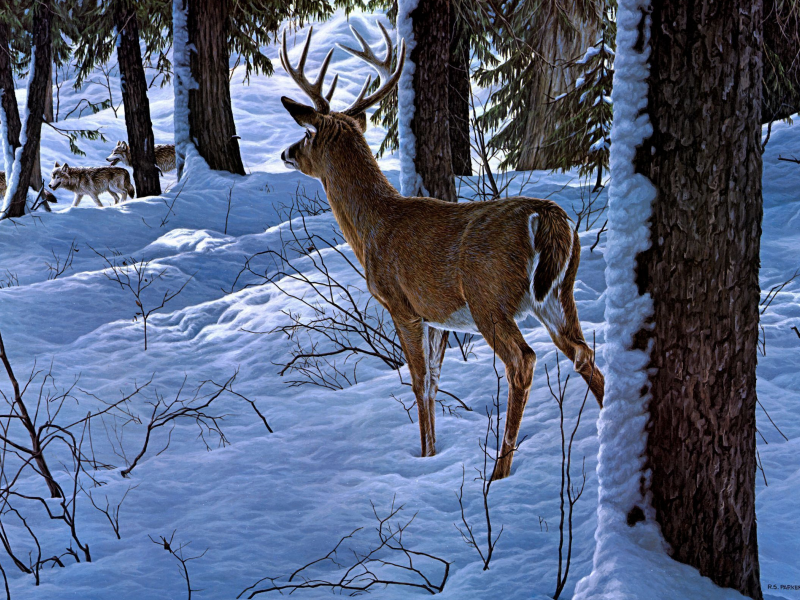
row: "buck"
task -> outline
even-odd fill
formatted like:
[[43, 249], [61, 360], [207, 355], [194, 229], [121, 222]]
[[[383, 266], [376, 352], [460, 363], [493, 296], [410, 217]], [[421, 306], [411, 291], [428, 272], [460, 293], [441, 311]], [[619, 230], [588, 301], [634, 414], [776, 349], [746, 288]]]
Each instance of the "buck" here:
[[453, 203], [431, 198], [400, 196], [383, 174], [364, 137], [366, 110], [386, 97], [397, 84], [405, 62], [405, 40], [400, 41], [396, 69], [391, 73], [392, 41], [381, 24], [387, 56], [379, 61], [362, 36], [351, 27], [362, 48], [339, 47], [371, 65], [380, 75], [380, 86], [368, 96], [369, 77], [354, 102], [342, 112], [331, 111], [329, 104], [339, 76], [335, 77], [327, 94], [323, 95], [323, 84], [333, 49], [327, 53], [314, 84], [303, 74], [313, 30], [309, 31], [297, 68], [290, 65], [284, 32], [280, 57], [284, 69], [313, 103], [313, 108], [284, 97], [281, 102], [297, 123], [308, 130], [303, 138], [282, 152], [285, 165], [321, 181], [334, 217], [364, 270], [368, 290], [391, 315], [409, 367], [418, 410], [422, 457], [435, 455], [435, 398], [449, 330], [480, 333], [504, 363], [509, 390], [502, 449], [493, 474], [494, 480], [509, 476], [520, 425], [532, 383], [536, 357], [515, 323], [531, 313], [545, 326], [557, 348], [572, 361], [602, 408], [604, 381], [581, 329], [572, 293], [580, 258], [580, 240], [565, 211], [552, 201], [522, 197], [487, 202]]

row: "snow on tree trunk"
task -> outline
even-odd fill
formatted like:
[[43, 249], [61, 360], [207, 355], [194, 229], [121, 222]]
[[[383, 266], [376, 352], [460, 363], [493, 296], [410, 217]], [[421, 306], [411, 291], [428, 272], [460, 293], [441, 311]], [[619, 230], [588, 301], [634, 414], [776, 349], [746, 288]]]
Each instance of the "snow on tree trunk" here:
[[654, 204], [651, 237], [659, 242], [639, 259], [639, 285], [653, 297], [654, 321], [652, 329], [643, 336], [652, 347], [650, 420], [646, 457], [651, 470], [650, 487], [656, 518], [674, 559], [693, 566], [720, 586], [733, 588], [752, 598], [761, 598], [755, 506], [756, 454], [756, 368], [759, 331], [759, 262], [762, 210], [761, 179], [762, 1], [734, 0], [723, 5], [711, 0], [654, 3], [651, 70], [648, 107], [655, 134], [635, 160], [636, 169], [650, 178], [660, 193]]
[[0, 22], [0, 133], [4, 162], [3, 167], [7, 177], [10, 176], [13, 165], [14, 151], [19, 145], [19, 138], [21, 130], [21, 124], [19, 118], [18, 106], [14, 89], [14, 80], [9, 48], [9, 28], [6, 23]]
[[199, 152], [211, 169], [222, 170], [241, 175], [245, 174], [240, 152], [231, 105], [229, 70], [229, 52], [230, 0], [189, 0], [187, 28], [192, 51], [190, 58], [191, 73], [198, 86], [189, 91], [189, 123], [191, 135]]
[[187, 164], [191, 165], [193, 161], [201, 158], [190, 136], [189, 117], [189, 91], [197, 88], [197, 84], [192, 78], [190, 66], [190, 50], [188, 27], [188, 0], [173, 0], [173, 66], [174, 114], [173, 118], [174, 128], [174, 139], [176, 151], [176, 162], [178, 178], [182, 177]]
[[31, 181], [35, 160], [39, 147], [47, 87], [50, 83], [49, 78], [52, 58], [51, 37], [51, 24], [52, 10], [49, 0], [43, 0], [35, 5], [33, 21], [32, 44], [33, 44], [25, 112], [20, 140], [20, 147], [16, 149], [11, 175], [7, 179], [7, 187], [0, 218], [22, 216], [25, 211], [28, 189], [27, 183]]
[[[620, 0], [617, 15], [617, 51], [612, 95], [614, 115], [611, 135], [608, 228], [606, 248], [606, 326], [604, 355], [607, 370], [604, 406], [597, 423], [600, 443], [597, 471], [599, 484], [598, 519], [593, 573], [578, 583], [574, 600], [605, 598], [638, 598], [633, 577], [625, 579], [631, 565], [626, 558], [632, 545], [640, 544], [651, 549], [661, 547], [660, 535], [642, 485], [647, 478], [644, 455], [646, 444], [647, 404], [649, 400], [647, 372], [649, 351], [635, 347], [635, 337], [652, 315], [652, 300], [648, 294], [641, 294], [636, 285], [636, 256], [650, 247], [649, 219], [656, 190], [647, 178], [634, 171], [635, 151], [653, 131], [647, 114], [648, 72], [649, 0]], [[644, 518], [644, 523], [631, 527]]]
[[449, 201], [457, 201], [452, 163], [448, 114], [448, 74], [450, 39], [449, 0], [400, 0], [398, 4], [397, 37], [406, 39], [407, 53], [405, 68], [398, 87], [398, 126], [401, 167], [401, 193], [408, 196], [430, 196]]
[[161, 190], [158, 170], [155, 163], [154, 140], [147, 89], [147, 85], [141, 55], [135, 7], [131, 2], [117, 1], [114, 6], [114, 19], [117, 32], [117, 51], [120, 74], [122, 96], [125, 110], [125, 119], [137, 197], [160, 195]]

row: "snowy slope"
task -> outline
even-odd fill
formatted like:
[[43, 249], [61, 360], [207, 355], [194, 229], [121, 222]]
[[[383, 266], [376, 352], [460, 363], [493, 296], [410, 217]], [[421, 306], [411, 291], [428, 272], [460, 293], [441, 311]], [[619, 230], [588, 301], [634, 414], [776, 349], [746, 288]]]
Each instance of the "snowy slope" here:
[[[328, 552], [341, 537], [362, 526], [370, 543], [375, 522], [370, 501], [383, 515], [395, 496], [407, 516], [418, 513], [403, 539], [409, 548], [434, 554], [452, 562], [443, 598], [464, 599], [549, 597], [556, 584], [561, 449], [557, 407], [548, 390], [544, 370], [554, 376], [556, 353], [544, 329], [531, 320], [522, 331], [540, 361], [520, 434], [525, 437], [510, 478], [493, 485], [491, 501], [494, 530], [504, 529], [489, 571], [483, 571], [476, 552], [465, 545], [453, 524], [461, 522], [456, 494], [466, 467], [465, 510], [483, 543], [481, 487], [470, 478], [483, 459], [477, 442], [483, 438], [495, 384], [491, 353], [481, 340], [466, 364], [455, 348], [446, 355], [441, 384], [474, 410], [437, 418], [438, 457], [419, 459], [418, 429], [391, 394], [410, 404], [412, 393], [382, 362], [366, 358], [358, 366], [358, 383], [339, 391], [287, 386], [276, 365], [289, 357], [290, 345], [279, 333], [259, 335], [287, 322], [285, 311], [309, 310], [271, 286], [230, 289], [247, 255], [278, 246], [288, 228], [279, 206], [289, 203], [298, 186], [323, 196], [320, 184], [281, 166], [280, 150], [303, 134], [278, 103], [281, 95], [303, 98], [279, 66], [273, 78], [254, 77], [246, 87], [238, 70], [232, 88], [234, 114], [249, 175], [242, 177], [199, 169], [173, 187], [161, 197], [130, 201], [119, 207], [68, 206], [72, 194], [59, 190], [57, 212], [0, 224], [0, 279], [13, 272], [20, 284], [0, 290], [0, 330], [18, 375], [52, 361], [54, 378], [62, 388], [79, 376], [79, 387], [109, 400], [153, 376], [154, 382], [134, 407], [143, 414], [154, 389], [173, 397], [185, 376], [190, 388], [209, 378], [221, 383], [239, 369], [234, 390], [254, 400], [275, 433], [269, 434], [250, 406], [232, 395], [219, 399], [228, 446], [207, 451], [192, 423], [178, 424], [164, 453], [167, 431], [157, 433], [153, 449], [126, 480], [119, 475], [124, 462], [112, 454], [105, 436], [98, 435], [98, 451], [120, 468], [100, 473], [106, 483], [94, 496], [115, 503], [134, 484], [121, 510], [121, 540], [116, 539], [102, 515], [82, 499], [78, 507], [80, 535], [91, 545], [93, 561], [44, 571], [40, 588], [1, 557], [15, 598], [82, 599], [134, 598], [143, 600], [186, 597], [185, 585], [172, 558], [148, 538], [175, 534], [175, 542], [191, 542], [186, 555], [207, 554], [189, 564], [195, 598], [232, 598], [262, 577], [286, 574]], [[759, 428], [770, 445], [758, 444], [770, 486], [759, 483], [758, 510], [763, 580], [765, 584], [800, 582], [800, 572], [785, 557], [799, 555], [796, 496], [800, 490], [800, 404], [797, 391], [800, 342], [788, 328], [800, 324], [800, 281], [787, 285], [765, 314], [767, 354], [759, 364], [759, 398], [790, 441], [785, 441], [759, 413]], [[766, 290], [798, 268], [796, 233], [800, 212], [796, 194], [800, 168], [776, 160], [800, 144], [800, 126], [776, 126], [765, 157], [765, 216], [762, 275]], [[597, 406], [589, 400], [575, 443], [575, 476], [586, 457], [587, 489], [576, 507], [574, 560], [564, 597], [571, 597], [575, 583], [591, 571], [596, 521]], [[89, 247], [104, 253], [116, 250], [165, 272], [153, 288], [155, 297], [190, 280], [183, 292], [150, 320], [149, 349], [142, 351], [142, 323], [133, 321], [134, 299], [105, 276], [102, 261]], [[604, 334], [604, 236], [592, 253], [598, 229], [580, 233], [583, 249], [575, 294], [585, 333], [597, 335], [597, 356], [602, 357]], [[125, 131], [122, 115], [107, 111], [64, 122], [72, 126], [103, 126], [109, 144], [82, 142], [86, 158], [69, 157], [66, 141], [51, 130], [44, 129], [43, 166], [65, 158], [74, 165], [99, 165]], [[539, 173], [524, 193], [556, 200], [569, 211], [585, 192], [571, 176]], [[356, 95], [367, 72], [355, 59], [337, 49], [331, 66], [341, 74], [334, 108]], [[308, 63], [311, 74], [333, 42], [351, 42], [346, 20], [341, 15], [317, 26]], [[151, 106], [157, 143], [172, 141], [172, 95], [169, 87], [152, 91]], [[66, 253], [72, 242], [79, 249], [71, 269], [52, 282], [45, 263]], [[363, 289], [357, 274], [330, 249], [320, 251], [335, 274]], [[727, 597], [687, 568], [678, 571], [689, 589], [709, 591], [692, 597]], [[572, 423], [586, 387], [572, 376], [567, 394], [567, 418]], [[310, 228], [330, 237], [335, 221], [329, 213], [306, 219]], [[96, 401], [80, 394], [80, 404], [65, 405], [65, 418], [83, 416]], [[143, 425], [125, 429], [128, 453], [141, 443]], [[414, 597], [419, 591], [393, 588], [377, 591], [380, 598]], [[391, 157], [381, 162], [392, 182], [398, 184], [397, 160]], [[60, 532], [42, 542], [60, 548], [69, 543]], [[371, 127], [367, 139], [377, 148], [383, 132]], [[361, 26], [371, 42], [379, 40], [378, 28]], [[284, 288], [302, 294], [302, 285], [284, 280]], [[296, 62], [305, 32], [290, 53]], [[571, 365], [561, 357], [562, 375], [572, 373]], [[356, 16], [356, 25], [374, 22], [374, 17]], [[301, 597], [327, 598], [325, 589]]]

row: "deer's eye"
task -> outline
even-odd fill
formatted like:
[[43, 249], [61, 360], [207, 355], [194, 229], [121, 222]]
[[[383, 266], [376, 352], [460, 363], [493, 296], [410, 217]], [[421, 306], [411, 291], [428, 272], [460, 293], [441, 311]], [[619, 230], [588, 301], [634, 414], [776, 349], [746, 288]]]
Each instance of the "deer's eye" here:
[[310, 143], [312, 141], [313, 137], [313, 132], [310, 130], [306, 130], [305, 135], [305, 141], [306, 145]]

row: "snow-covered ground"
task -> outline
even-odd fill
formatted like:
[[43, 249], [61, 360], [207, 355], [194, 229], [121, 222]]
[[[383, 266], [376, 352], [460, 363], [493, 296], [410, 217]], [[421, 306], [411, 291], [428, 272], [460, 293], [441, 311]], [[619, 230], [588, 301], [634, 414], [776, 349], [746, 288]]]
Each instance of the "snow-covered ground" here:
[[[265, 333], [288, 321], [285, 313], [309, 310], [271, 285], [242, 289], [248, 278], [227, 294], [248, 255], [279, 246], [289, 227], [280, 209], [301, 185], [310, 196], [322, 191], [320, 184], [282, 166], [280, 151], [303, 134], [280, 105], [279, 96], [303, 97], [279, 66], [275, 47], [276, 75], [241, 84], [243, 69], [237, 70], [232, 83], [233, 108], [248, 176], [242, 177], [196, 168], [185, 182], [175, 183], [174, 172], [163, 180], [171, 189], [161, 197], [133, 200], [117, 207], [70, 206], [72, 193], [59, 190], [56, 212], [0, 223], [0, 282], [13, 275], [19, 284], [0, 289], [0, 331], [18, 376], [50, 362], [57, 386], [66, 387], [79, 377], [79, 387], [109, 401], [153, 376], [153, 382], [132, 405], [143, 416], [155, 390], [169, 398], [187, 378], [187, 388], [209, 379], [220, 382], [239, 372], [234, 389], [254, 401], [275, 432], [270, 435], [249, 405], [231, 394], [217, 401], [229, 445], [207, 451], [193, 422], [177, 423], [168, 449], [162, 453], [168, 430], [156, 431], [153, 448], [126, 480], [118, 473], [126, 464], [110, 452], [105, 432], [95, 432], [98, 453], [119, 468], [98, 473], [105, 485], [93, 491], [96, 500], [116, 502], [133, 486], [121, 509], [119, 541], [102, 515], [81, 498], [78, 505], [78, 532], [91, 547], [93, 562], [44, 570], [40, 587], [1, 556], [14, 599], [179, 599], [187, 593], [174, 559], [147, 537], [174, 536], [175, 542], [190, 542], [186, 556], [205, 555], [188, 564], [195, 598], [232, 598], [262, 577], [284, 575], [325, 554], [353, 528], [365, 527], [354, 548], [375, 540], [372, 503], [384, 515], [394, 501], [416, 518], [402, 538], [408, 548], [433, 554], [451, 562], [445, 599], [550, 598], [556, 586], [561, 451], [558, 408], [546, 385], [545, 366], [553, 377], [557, 356], [544, 328], [530, 320], [522, 331], [539, 358], [533, 387], [520, 434], [527, 437], [518, 452], [511, 477], [493, 485], [490, 498], [494, 531], [504, 528], [488, 572], [453, 525], [461, 522], [457, 493], [465, 467], [464, 510], [485, 545], [481, 488], [471, 477], [483, 461], [480, 447], [495, 386], [491, 350], [479, 339], [467, 363], [454, 348], [445, 357], [441, 387], [459, 396], [473, 411], [437, 418], [437, 457], [420, 459], [418, 428], [391, 394], [411, 404], [412, 392], [381, 361], [365, 358], [358, 367], [358, 383], [338, 391], [289, 386], [278, 373], [292, 348], [280, 333]], [[769, 486], [758, 478], [758, 518], [762, 581], [767, 597], [797, 599], [797, 592], [768, 589], [768, 584], [800, 584], [800, 506], [800, 341], [790, 327], [800, 325], [800, 279], [786, 285], [763, 315], [767, 354], [759, 362], [759, 400], [789, 440], [782, 438], [759, 408], [759, 451]], [[762, 287], [767, 290], [800, 267], [798, 248], [800, 168], [777, 157], [798, 152], [800, 125], [775, 125], [764, 159], [765, 216], [762, 243]], [[573, 447], [575, 477], [585, 456], [586, 491], [575, 507], [573, 563], [563, 597], [571, 597], [576, 582], [591, 571], [596, 521], [597, 406], [590, 398]], [[182, 293], [150, 319], [147, 352], [132, 296], [105, 276], [103, 260], [90, 249], [148, 261], [164, 277], [153, 285], [150, 300], [189, 281]], [[605, 236], [591, 252], [602, 220], [581, 236], [583, 249], [575, 294], [585, 333], [596, 336], [598, 358], [604, 345]], [[66, 140], [45, 127], [42, 148], [43, 171], [56, 160], [80, 166], [99, 166], [125, 132], [123, 113], [103, 112], [58, 124], [73, 127], [103, 127], [108, 143], [81, 141], [86, 157], [70, 156]], [[536, 173], [524, 193], [554, 199], [571, 212], [587, 193], [571, 175]], [[341, 73], [334, 109], [355, 97], [368, 70], [356, 59], [337, 49], [330, 70]], [[316, 26], [308, 63], [311, 74], [333, 42], [352, 43], [346, 20], [340, 15]], [[172, 142], [172, 91], [170, 87], [150, 90], [156, 143]], [[679, 575], [696, 597], [732, 598], [686, 567], [652, 574], [654, 586], [665, 576]], [[58, 553], [70, 540], [39, 514], [31, 517], [44, 543]], [[320, 252], [336, 276], [363, 288], [357, 274], [330, 248]], [[572, 375], [567, 394], [567, 420], [572, 424], [585, 392], [585, 384]], [[64, 258], [72, 242], [78, 249], [71, 268], [55, 280], [47, 280], [54, 253]], [[79, 418], [98, 403], [78, 392], [80, 404], [66, 404], [62, 419]], [[307, 218], [308, 227], [329, 237], [336, 224], [330, 213]], [[141, 444], [145, 426], [132, 424], [124, 432], [128, 454]], [[350, 18], [375, 43], [380, 37], [372, 16]], [[393, 588], [378, 591], [380, 598], [411, 597], [420, 590]], [[391, 156], [381, 163], [393, 183], [398, 184], [397, 160]], [[376, 149], [384, 132], [371, 126], [367, 138]], [[306, 35], [303, 31], [290, 53], [295, 62]], [[301, 295], [302, 284], [285, 280], [282, 287]], [[328, 590], [310, 590], [303, 597], [327, 598]], [[77, 101], [81, 94], [66, 93], [61, 105]], [[571, 365], [561, 357], [562, 376], [572, 373]], [[100, 97], [103, 91], [96, 86], [85, 92]], [[311, 274], [309, 259], [296, 262]], [[329, 564], [313, 574], [332, 572]], [[0, 389], [10, 391], [4, 377]]]

